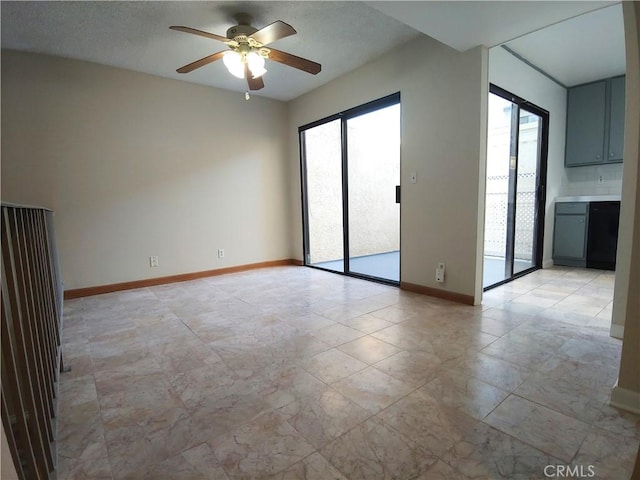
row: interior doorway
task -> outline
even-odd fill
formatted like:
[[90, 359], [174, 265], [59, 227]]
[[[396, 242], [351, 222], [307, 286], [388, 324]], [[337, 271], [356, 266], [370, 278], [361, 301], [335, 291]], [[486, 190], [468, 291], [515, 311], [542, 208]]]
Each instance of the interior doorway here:
[[301, 156], [304, 244], [304, 261], [305, 265], [345, 274], [396, 284], [400, 281], [400, 215], [399, 194], [400, 172], [400, 97], [398, 93], [299, 128]]
[[492, 84], [489, 99], [487, 155], [483, 284], [485, 290], [502, 284], [512, 279], [542, 267], [546, 168], [548, 139], [548, 112]]

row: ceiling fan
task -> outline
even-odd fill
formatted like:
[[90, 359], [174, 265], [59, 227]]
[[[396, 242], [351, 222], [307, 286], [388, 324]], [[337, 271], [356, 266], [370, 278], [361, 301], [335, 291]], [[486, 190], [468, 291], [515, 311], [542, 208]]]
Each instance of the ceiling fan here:
[[238, 24], [229, 28], [226, 33], [226, 37], [183, 26], [171, 26], [170, 29], [198, 35], [225, 43], [229, 49], [214, 53], [177, 69], [177, 73], [187, 73], [218, 60], [222, 58], [229, 72], [239, 78], [246, 78], [250, 90], [258, 90], [264, 87], [262, 76], [266, 71], [264, 67], [266, 58], [315, 75], [321, 71], [321, 65], [313, 61], [271, 48], [266, 48], [267, 45], [277, 40], [296, 34], [296, 30], [285, 22], [278, 20], [258, 30], [251, 25], [252, 16], [244, 13], [235, 15]]

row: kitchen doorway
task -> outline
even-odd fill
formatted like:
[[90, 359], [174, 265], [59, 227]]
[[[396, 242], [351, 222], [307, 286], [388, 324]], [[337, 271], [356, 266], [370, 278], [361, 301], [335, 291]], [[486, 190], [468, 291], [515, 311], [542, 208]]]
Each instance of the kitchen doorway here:
[[400, 163], [400, 94], [397, 93], [299, 128], [302, 182], [304, 250], [304, 265], [390, 284], [400, 284], [400, 207], [399, 203]]
[[548, 112], [496, 86], [491, 84], [489, 98], [486, 184], [483, 288], [487, 290], [542, 267], [545, 191], [549, 116]]

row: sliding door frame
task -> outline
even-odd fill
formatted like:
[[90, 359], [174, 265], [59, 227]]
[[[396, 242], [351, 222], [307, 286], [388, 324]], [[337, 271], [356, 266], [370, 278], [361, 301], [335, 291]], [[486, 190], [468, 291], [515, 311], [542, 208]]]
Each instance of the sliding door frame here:
[[[510, 154], [515, 160], [515, 167], [510, 172], [508, 195], [509, 204], [507, 218], [507, 248], [505, 261], [510, 274], [508, 278], [483, 288], [486, 291], [504, 284], [534, 271], [542, 268], [542, 262], [544, 242], [544, 234], [546, 202], [546, 189], [548, 150], [549, 120], [549, 112], [506, 90], [490, 83], [490, 94], [494, 94], [513, 103], [516, 107], [515, 112], [512, 112], [511, 127], [511, 137]], [[519, 125], [521, 109], [532, 113], [541, 118], [541, 126], [538, 130], [538, 146], [539, 152], [537, 161], [535, 218], [534, 223], [534, 266], [514, 274], [516, 213], [515, 195], [517, 191], [517, 177], [519, 157]]]
[[[348, 120], [372, 112], [401, 103], [401, 96], [398, 92], [384, 97], [304, 125], [298, 128], [300, 163], [303, 242], [303, 265], [308, 267], [391, 285], [398, 286], [399, 282], [350, 271], [349, 241], [349, 226], [348, 155], [348, 133], [347, 124]], [[341, 131], [342, 205], [343, 249], [343, 272], [328, 269], [310, 264], [310, 250], [307, 177], [305, 131], [318, 126], [340, 119], [341, 123]]]

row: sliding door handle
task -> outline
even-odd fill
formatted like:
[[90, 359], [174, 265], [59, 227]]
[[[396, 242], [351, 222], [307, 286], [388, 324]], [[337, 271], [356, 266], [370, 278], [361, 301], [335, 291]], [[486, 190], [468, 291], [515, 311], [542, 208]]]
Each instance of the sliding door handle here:
[[401, 189], [400, 185], [397, 185], [395, 188], [395, 199], [396, 197], [395, 203], [400, 203], [401, 193]]

